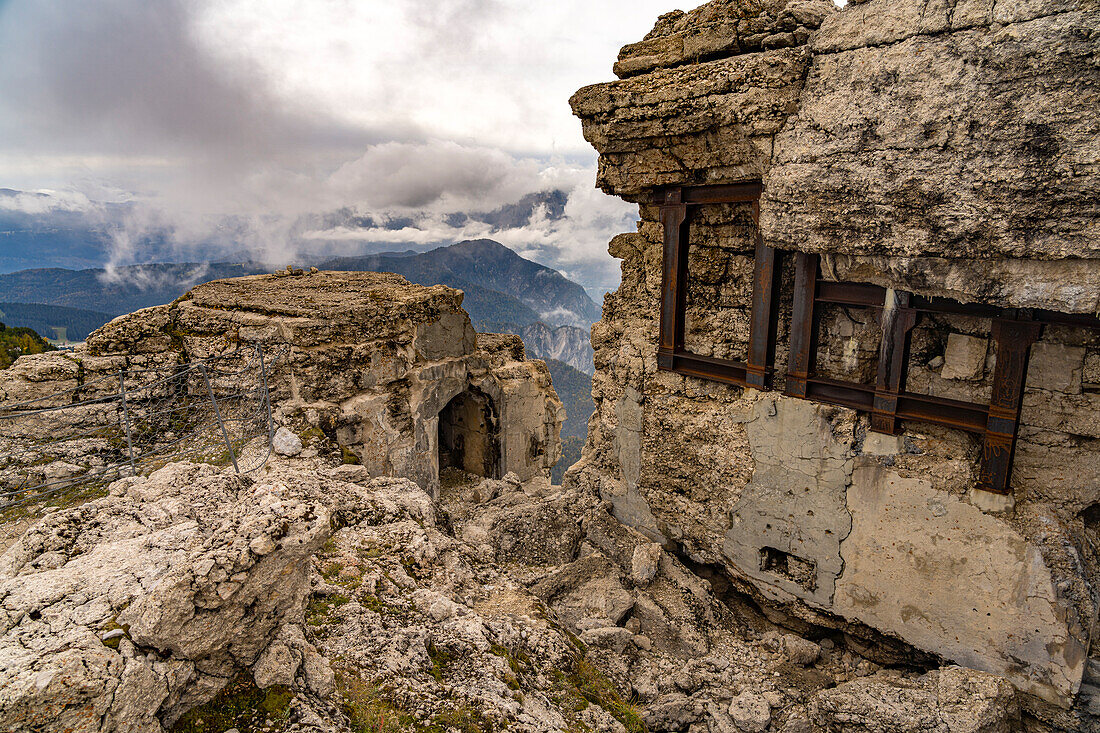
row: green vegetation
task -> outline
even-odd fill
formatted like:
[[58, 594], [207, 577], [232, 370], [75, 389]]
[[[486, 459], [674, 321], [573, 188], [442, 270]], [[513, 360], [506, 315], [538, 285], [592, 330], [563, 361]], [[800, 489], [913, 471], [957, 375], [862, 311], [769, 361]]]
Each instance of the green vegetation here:
[[0, 370], [9, 367], [20, 356], [28, 354], [38, 354], [57, 349], [50, 344], [32, 329], [23, 327], [9, 327], [0, 322]]
[[432, 725], [425, 729], [423, 733], [434, 733], [438, 731], [455, 729], [463, 733], [490, 733], [496, 729], [491, 721], [487, 721], [477, 710], [464, 704], [452, 709], [435, 715], [432, 719]]
[[437, 682], [442, 682], [444, 673], [454, 660], [454, 654], [448, 650], [437, 647], [429, 640], [427, 647], [427, 651], [432, 664], [432, 669], [431, 673]]
[[334, 594], [327, 596], [315, 595], [311, 597], [306, 609], [306, 624], [315, 627], [321, 626], [330, 619], [335, 609], [351, 601], [349, 597], [341, 594]]
[[636, 707], [622, 698], [611, 681], [582, 655], [574, 656], [572, 670], [565, 676], [571, 686], [587, 701], [599, 705], [622, 724], [628, 733], [646, 733], [646, 727]]
[[373, 685], [369, 685], [357, 677], [345, 671], [337, 671], [336, 676], [337, 691], [342, 701], [342, 708], [356, 733], [397, 733], [408, 730], [414, 726], [414, 719], [402, 710], [386, 697], [383, 690]]
[[241, 733], [258, 733], [262, 731], [280, 731], [285, 729], [289, 716], [293, 694], [287, 687], [275, 685], [265, 690], [258, 689], [249, 672], [242, 672], [208, 703], [190, 711], [181, 718], [172, 729], [176, 733], [220, 733], [234, 727]]

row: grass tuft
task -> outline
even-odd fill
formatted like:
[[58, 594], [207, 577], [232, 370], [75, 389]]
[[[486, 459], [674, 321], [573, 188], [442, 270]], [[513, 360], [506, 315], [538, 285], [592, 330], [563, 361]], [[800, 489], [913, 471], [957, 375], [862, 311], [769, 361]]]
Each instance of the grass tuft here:
[[291, 702], [294, 696], [289, 688], [277, 685], [263, 690], [259, 689], [248, 672], [242, 672], [209, 702], [190, 711], [180, 718], [172, 729], [173, 733], [220, 733], [234, 727], [241, 733], [259, 733], [266, 730], [276, 733], [285, 729], [289, 719]]

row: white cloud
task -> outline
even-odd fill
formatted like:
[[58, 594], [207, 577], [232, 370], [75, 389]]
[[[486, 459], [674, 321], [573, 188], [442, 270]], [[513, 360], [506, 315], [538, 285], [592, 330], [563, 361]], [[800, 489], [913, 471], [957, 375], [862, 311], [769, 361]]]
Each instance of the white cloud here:
[[[376, 218], [415, 212], [419, 229], [373, 232], [371, 241], [430, 242], [490, 235], [526, 254], [562, 268], [596, 288], [606, 287], [617, 271], [604, 249], [610, 236], [631, 226], [631, 208], [594, 190], [595, 159], [568, 107], [568, 96], [582, 85], [611, 78], [610, 68], [620, 46], [640, 39], [675, 0], [562, 0], [551, 4], [514, 0], [90, 0], [11, 0], [0, 6], [0, 186], [66, 191], [48, 198], [0, 199], [0, 206], [44, 214], [65, 207], [87, 206], [111, 232], [112, 265], [141, 260], [143, 243], [153, 231], [188, 252], [226, 238], [226, 249], [278, 261], [293, 257], [303, 240], [351, 241], [363, 232], [331, 230], [303, 235], [296, 227], [301, 215], [347, 207]], [[535, 220], [517, 229], [490, 233], [475, 223], [449, 228], [441, 217], [448, 212], [493, 210], [528, 193], [556, 188], [570, 192], [564, 220]], [[123, 220], [101, 212], [98, 202], [130, 200]]]

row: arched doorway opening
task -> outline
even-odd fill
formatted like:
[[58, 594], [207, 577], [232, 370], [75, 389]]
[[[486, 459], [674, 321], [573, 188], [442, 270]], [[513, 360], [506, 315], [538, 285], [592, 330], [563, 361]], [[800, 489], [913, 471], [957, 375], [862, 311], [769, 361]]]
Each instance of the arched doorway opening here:
[[447, 468], [455, 468], [468, 473], [495, 479], [500, 477], [500, 460], [499, 423], [496, 407], [489, 396], [473, 386], [454, 397], [440, 412], [438, 420], [438, 463], [440, 472]]

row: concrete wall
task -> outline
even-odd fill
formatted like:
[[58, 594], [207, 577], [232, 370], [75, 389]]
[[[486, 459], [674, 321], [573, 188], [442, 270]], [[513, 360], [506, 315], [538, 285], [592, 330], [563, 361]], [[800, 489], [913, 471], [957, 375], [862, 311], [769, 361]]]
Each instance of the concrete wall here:
[[[721, 567], [743, 588], [792, 619], [858, 631], [867, 627], [954, 662], [1005, 675], [1027, 694], [1067, 707], [1079, 688], [1097, 612], [1100, 493], [1100, 338], [1088, 330], [1049, 325], [1033, 351], [1012, 484], [1016, 503], [996, 512], [973, 496], [981, 445], [970, 433], [909, 422], [899, 437], [871, 433], [867, 414], [656, 370], [663, 239], [656, 207], [641, 203], [638, 230], [613, 238], [608, 251], [622, 261], [622, 285], [605, 298], [603, 319], [593, 328], [595, 413], [582, 461], [566, 480], [592, 488], [613, 504], [615, 516], [704, 564]], [[922, 148], [899, 143], [912, 107], [923, 109], [920, 63], [907, 71], [908, 97], [891, 96], [895, 87], [866, 71], [894, 59], [893, 40], [871, 39], [862, 53], [834, 54], [820, 34], [846, 32], [855, 46], [860, 32], [907, 27], [914, 18], [937, 18], [931, 3], [870, 1], [839, 12], [821, 5], [824, 21], [817, 35], [787, 35], [781, 26], [815, 4], [765, 3], [755, 16], [736, 3], [716, 0], [691, 13], [664, 16], [644, 43], [624, 48], [619, 64], [624, 80], [581, 89], [571, 101], [589, 139], [601, 154], [598, 186], [636, 202], [658, 186], [712, 184], [764, 179], [763, 235], [783, 247], [798, 248], [797, 231], [809, 231], [826, 279], [868, 282], [1003, 306], [1022, 304], [1060, 310], [1094, 310], [1098, 261], [1075, 261], [1056, 273], [1051, 257], [1093, 255], [1070, 248], [1100, 216], [1081, 196], [1100, 180], [1092, 167], [1068, 184], [1079, 204], [1068, 223], [1042, 233], [1014, 257], [1049, 248], [1044, 263], [1008, 256], [1020, 231], [985, 232], [1000, 241], [948, 248], [959, 263], [913, 262], [907, 243], [936, 230], [936, 218], [951, 210], [953, 238], [990, 218], [973, 200], [985, 189], [966, 187], [971, 205], [916, 212], [939, 204], [967, 175], [981, 181], [986, 161], [1000, 172], [1029, 169], [1018, 158], [990, 161], [976, 153], [969, 169], [921, 167]], [[742, 361], [746, 357], [755, 235], [750, 204], [712, 206], [691, 210], [686, 343], [695, 353]], [[977, 402], [988, 401], [995, 358], [988, 341], [990, 323], [976, 319], [927, 316], [913, 331], [909, 390]], [[820, 373], [848, 381], [870, 382], [878, 356], [878, 326], [865, 310], [823, 308], [817, 358]], [[1080, 153], [1093, 144], [1078, 134], [1095, 86], [1073, 93], [1086, 71], [1049, 58], [1027, 67], [1026, 77], [1065, 102], [1050, 134]], [[1051, 18], [1012, 31], [1039, 35], [996, 54], [1023, 52], [1045, 32], [1060, 37], [1087, 20], [1073, 3], [1032, 3], [1031, 16]], [[942, 182], [943, 194], [910, 192], [863, 207], [866, 182], [886, 176], [895, 187], [917, 175], [926, 187]], [[782, 385], [786, 366], [792, 270], [783, 266], [775, 383]], [[740, 28], [767, 29], [774, 22], [776, 48], [744, 53]], [[832, 197], [814, 191], [789, 195], [833, 156], [844, 166], [826, 172]], [[959, 78], [951, 91], [957, 110], [982, 104], [981, 90]], [[960, 53], [983, 56], [973, 37], [986, 16], [970, 13]], [[1004, 93], [1025, 82], [993, 64], [981, 68]], [[847, 239], [829, 234], [858, 227], [863, 256], [850, 257]], [[1035, 217], [1053, 216], [1063, 203], [1027, 200]], [[674, 52], [690, 44], [723, 49], [701, 58]], [[950, 47], [951, 17], [929, 42]], [[777, 160], [785, 166], [775, 194], [767, 193]], [[829, 130], [820, 151], [807, 144]], [[873, 110], [857, 103], [873, 91]], [[1075, 41], [1066, 53], [1090, 52]], [[824, 88], [827, 103], [808, 98]], [[865, 66], [838, 69], [856, 58]], [[986, 260], [961, 264], [979, 252]]]

